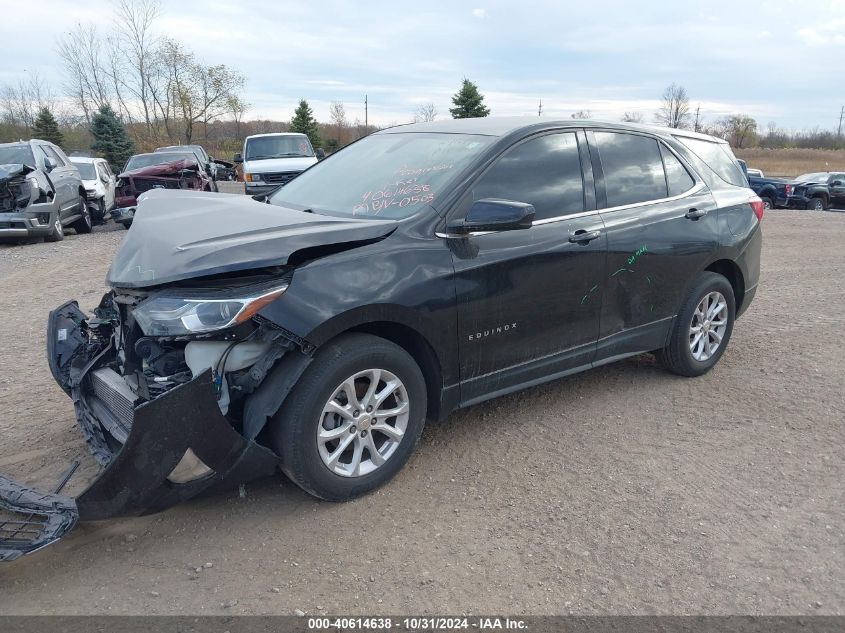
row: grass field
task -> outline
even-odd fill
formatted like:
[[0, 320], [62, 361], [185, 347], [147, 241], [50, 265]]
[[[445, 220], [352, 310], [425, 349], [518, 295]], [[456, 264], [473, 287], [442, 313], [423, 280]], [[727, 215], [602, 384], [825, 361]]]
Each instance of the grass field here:
[[845, 170], [845, 150], [799, 149], [766, 149], [760, 148], [738, 149], [733, 149], [737, 157], [746, 161], [749, 168], [761, 169], [765, 175], [775, 177], [784, 176], [791, 177], [810, 172], [821, 171]]

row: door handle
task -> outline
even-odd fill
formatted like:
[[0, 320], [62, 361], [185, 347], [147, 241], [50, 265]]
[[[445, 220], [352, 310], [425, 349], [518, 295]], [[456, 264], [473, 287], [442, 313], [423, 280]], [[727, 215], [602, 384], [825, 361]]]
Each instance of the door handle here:
[[709, 212], [705, 209], [690, 208], [685, 215], [686, 218], [695, 220], [704, 216]]
[[574, 243], [585, 244], [600, 237], [602, 231], [598, 230], [594, 230], [588, 231], [580, 229], [569, 237], [569, 242]]

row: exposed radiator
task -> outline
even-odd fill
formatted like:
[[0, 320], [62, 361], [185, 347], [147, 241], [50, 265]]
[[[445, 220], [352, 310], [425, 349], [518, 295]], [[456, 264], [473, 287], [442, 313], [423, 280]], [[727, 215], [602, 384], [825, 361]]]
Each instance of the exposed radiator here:
[[93, 372], [91, 378], [94, 395], [127, 429], [131, 429], [134, 416], [134, 404], [137, 398], [130, 388], [119, 374], [111, 369], [103, 368]]

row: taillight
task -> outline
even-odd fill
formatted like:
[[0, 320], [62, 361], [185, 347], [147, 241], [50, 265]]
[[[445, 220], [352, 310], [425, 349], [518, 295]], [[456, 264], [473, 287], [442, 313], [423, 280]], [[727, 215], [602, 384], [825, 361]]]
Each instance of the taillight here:
[[761, 221], [764, 213], [764, 205], [761, 199], [757, 198], [754, 198], [749, 202], [758, 220]]
[[792, 195], [792, 187], [790, 184], [786, 184], [785, 187], [785, 194], [788, 196]]

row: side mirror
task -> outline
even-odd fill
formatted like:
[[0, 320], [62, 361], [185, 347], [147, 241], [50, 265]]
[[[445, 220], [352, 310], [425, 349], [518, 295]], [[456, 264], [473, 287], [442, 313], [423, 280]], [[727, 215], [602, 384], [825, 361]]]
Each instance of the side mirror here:
[[233, 162], [238, 164], [243, 163], [243, 158], [241, 153], [236, 153], [233, 158]]
[[843, 186], [843, 181], [841, 180], [834, 180], [832, 184], [832, 186], [837, 187]]
[[318, 160], [323, 160], [326, 156], [324, 149], [320, 148], [319, 148], [315, 150], [315, 154]]
[[44, 160], [45, 166], [45, 171], [49, 173], [57, 167], [57, 163], [56, 160], [50, 157], [46, 157]]
[[514, 230], [529, 229], [536, 214], [533, 205], [514, 201], [494, 199], [483, 199], [474, 202], [470, 208], [465, 219], [451, 222], [447, 227], [450, 233], [464, 234], [476, 232]]

